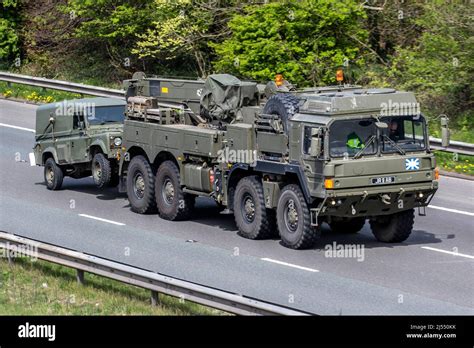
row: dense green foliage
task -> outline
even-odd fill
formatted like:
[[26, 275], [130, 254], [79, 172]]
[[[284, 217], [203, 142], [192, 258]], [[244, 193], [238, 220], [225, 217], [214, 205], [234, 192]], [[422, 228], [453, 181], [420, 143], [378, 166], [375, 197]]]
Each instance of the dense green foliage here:
[[17, 0], [2, 0], [0, 3], [0, 63], [5, 61], [14, 59], [19, 51], [19, 41], [18, 26], [21, 20], [20, 11], [20, 6]]
[[280, 73], [300, 87], [334, 83], [334, 70], [343, 64], [347, 82], [375, 86], [389, 86], [414, 91], [422, 104], [422, 111], [432, 119], [432, 132], [438, 136], [435, 118], [444, 113], [451, 116], [454, 139], [472, 139], [473, 130], [472, 91], [474, 70], [473, 7], [466, 1], [384, 0], [171, 0], [1, 0], [0, 5], [0, 68], [31, 74], [103, 85], [116, 85], [136, 71], [169, 76], [203, 77], [214, 72], [226, 72], [263, 82]]
[[228, 25], [233, 35], [221, 43], [210, 45], [215, 48], [218, 58], [215, 63], [216, 70], [225, 71], [259, 80], [271, 80], [276, 73], [281, 73], [289, 80], [299, 85], [311, 85], [333, 82], [335, 68], [349, 61], [357, 66], [364, 64], [360, 43], [367, 40], [368, 32], [359, 25], [365, 17], [365, 13], [360, 5], [354, 0], [335, 1], [329, 0], [305, 0], [297, 2], [281, 2], [271, 3], [265, 6], [255, 5], [247, 7], [244, 13], [234, 16]]

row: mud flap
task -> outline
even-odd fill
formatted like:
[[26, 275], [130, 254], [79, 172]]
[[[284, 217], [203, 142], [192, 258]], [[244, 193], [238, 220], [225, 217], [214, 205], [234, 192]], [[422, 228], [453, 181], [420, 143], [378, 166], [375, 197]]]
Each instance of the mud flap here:
[[125, 193], [126, 191], [126, 177], [125, 175], [121, 175], [119, 178], [118, 192], [119, 191], [121, 193]]
[[418, 216], [426, 216], [426, 206], [419, 206], [418, 209]]

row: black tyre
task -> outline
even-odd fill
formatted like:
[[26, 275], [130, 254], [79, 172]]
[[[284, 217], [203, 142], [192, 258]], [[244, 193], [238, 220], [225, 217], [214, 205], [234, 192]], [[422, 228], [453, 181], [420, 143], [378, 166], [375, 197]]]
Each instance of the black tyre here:
[[409, 237], [412, 231], [414, 223], [414, 208], [409, 210], [403, 211], [395, 214], [371, 220], [370, 225], [373, 233], [377, 240], [388, 243], [395, 243], [404, 241]]
[[358, 218], [345, 218], [341, 220], [335, 220], [331, 221], [330, 226], [332, 230], [332, 231], [342, 233], [353, 234], [358, 232], [362, 229], [365, 224], [365, 218], [361, 217], [356, 217]]
[[180, 181], [180, 175], [179, 170], [175, 163], [171, 161], [164, 161], [159, 167], [156, 175], [155, 194], [159, 216], [168, 220], [183, 220], [189, 218], [194, 207], [195, 200], [195, 196], [183, 192]]
[[292, 118], [294, 114], [299, 111], [299, 100], [294, 96], [290, 94], [282, 93], [277, 93], [268, 99], [264, 107], [263, 112], [265, 114], [277, 115], [280, 117], [283, 127], [285, 134], [289, 129], [288, 120]]
[[93, 158], [91, 167], [92, 171], [92, 175], [95, 183], [99, 188], [103, 188], [109, 184], [111, 179], [112, 174], [112, 170], [110, 161], [106, 158], [104, 154], [100, 153], [96, 153]]
[[119, 183], [120, 179], [118, 173], [112, 173], [111, 178], [108, 184], [109, 187], [116, 187]]
[[269, 211], [265, 206], [263, 187], [260, 178], [256, 176], [248, 176], [239, 181], [235, 190], [233, 200], [233, 208], [236, 224], [239, 230], [239, 234], [244, 237], [250, 239], [264, 239], [272, 236], [272, 225], [274, 226]]
[[295, 184], [288, 184], [282, 191], [278, 202], [277, 213], [277, 219], [278, 227], [283, 244], [288, 247], [294, 249], [306, 249], [312, 247], [320, 236], [320, 228], [311, 226], [310, 216], [310, 212], [302, 192], [299, 186]]
[[155, 177], [153, 169], [144, 156], [137, 156], [132, 158], [128, 168], [127, 179], [126, 183], [128, 199], [130, 203], [132, 211], [142, 214], [156, 212], [155, 191]]
[[56, 163], [53, 158], [48, 158], [45, 163], [44, 170], [44, 177], [46, 186], [50, 190], [59, 190], [61, 187], [63, 182], [64, 174], [62, 170]]

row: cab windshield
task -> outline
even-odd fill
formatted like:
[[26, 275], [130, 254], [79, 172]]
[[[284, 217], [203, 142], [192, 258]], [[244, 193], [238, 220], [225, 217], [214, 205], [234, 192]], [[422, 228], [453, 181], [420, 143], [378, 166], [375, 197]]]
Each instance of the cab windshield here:
[[330, 127], [329, 134], [329, 150], [331, 157], [348, 157], [357, 158], [378, 153], [378, 146], [381, 153], [393, 153], [397, 152], [403, 154], [406, 152], [421, 151], [426, 149], [425, 119], [421, 115], [417, 116], [381, 117], [379, 121], [387, 124], [387, 128], [380, 128], [377, 133], [376, 118], [355, 119], [335, 121]]
[[102, 125], [108, 123], [123, 123], [124, 117], [125, 106], [120, 105], [116, 106], [105, 106], [86, 109], [87, 120], [90, 125]]
[[377, 132], [375, 124], [375, 119], [371, 118], [366, 119], [346, 120], [335, 121], [330, 127], [329, 144], [331, 157], [352, 157], [361, 152], [365, 155], [374, 155], [377, 151], [375, 137], [377, 136]]
[[401, 116], [396, 117], [382, 117], [380, 120], [388, 125], [388, 128], [382, 130], [382, 142], [381, 144], [383, 153], [389, 153], [396, 152], [400, 149], [407, 152], [424, 150], [426, 148], [425, 129], [425, 119], [421, 116]]

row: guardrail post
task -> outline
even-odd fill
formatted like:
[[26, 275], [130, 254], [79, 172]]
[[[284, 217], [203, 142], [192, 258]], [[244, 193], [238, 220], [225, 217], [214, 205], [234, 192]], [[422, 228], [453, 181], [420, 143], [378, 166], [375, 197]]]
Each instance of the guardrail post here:
[[84, 271], [78, 269], [76, 274], [76, 278], [79, 284], [84, 285], [85, 282], [84, 277]]
[[159, 303], [159, 293], [156, 291], [152, 290], [151, 293], [151, 305], [153, 306], [157, 306]]
[[7, 257], [9, 266], [13, 265], [13, 259], [11, 255], [10, 250], [6, 249], [5, 249], [7, 253]]

